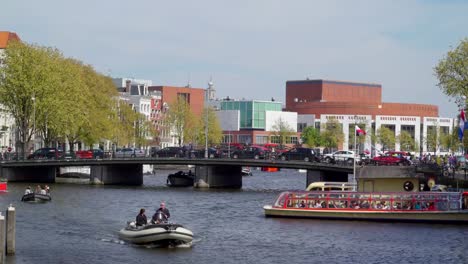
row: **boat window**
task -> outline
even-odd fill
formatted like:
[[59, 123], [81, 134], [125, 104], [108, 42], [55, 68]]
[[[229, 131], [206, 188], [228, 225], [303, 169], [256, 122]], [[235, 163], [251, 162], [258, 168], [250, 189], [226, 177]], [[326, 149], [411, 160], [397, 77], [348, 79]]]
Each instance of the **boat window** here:
[[316, 193], [309, 193], [308, 196], [308, 198], [313, 198], [311, 199], [316, 198], [322, 197], [322, 194]]
[[461, 207], [461, 205], [459, 201], [450, 201], [449, 206], [449, 210], [459, 210]]

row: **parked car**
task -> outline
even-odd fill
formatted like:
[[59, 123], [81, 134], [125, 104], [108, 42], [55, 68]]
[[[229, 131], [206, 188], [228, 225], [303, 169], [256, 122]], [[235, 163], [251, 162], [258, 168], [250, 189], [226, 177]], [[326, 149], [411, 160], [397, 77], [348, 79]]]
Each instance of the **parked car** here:
[[100, 149], [92, 149], [88, 150], [84, 150], [76, 151], [75, 154], [76, 158], [81, 159], [103, 159], [104, 157], [104, 151]]
[[61, 155], [58, 149], [56, 148], [41, 148], [39, 149], [38, 149], [28, 156], [27, 159], [60, 159], [61, 157]]
[[140, 149], [136, 148], [124, 148], [122, 149], [117, 149], [117, 151], [115, 153], [115, 157], [118, 158], [126, 158], [133, 157], [131, 158], [138, 157], [145, 157], [146, 155], [144, 151]]
[[236, 150], [232, 152], [231, 153], [231, 157], [235, 159], [247, 159], [251, 158], [256, 159], [265, 159], [265, 158], [269, 153], [267, 149], [263, 147], [255, 146], [257, 147], [248, 147], [242, 150]]
[[279, 154], [278, 159], [285, 160], [297, 160], [310, 161], [314, 161], [318, 162], [320, 160], [313, 149], [309, 148], [297, 147], [299, 148], [294, 148], [283, 153]]
[[158, 146], [153, 146], [150, 148], [150, 152], [149, 152], [151, 157], [155, 157], [156, 152], [160, 150], [161, 148]]
[[332, 153], [323, 155], [323, 156], [322, 160], [327, 163], [331, 163], [342, 162], [350, 163], [352, 164], [354, 159], [358, 160], [361, 158], [357, 155], [355, 155], [354, 151], [344, 150], [340, 150], [342, 151], [336, 151]]
[[371, 160], [371, 164], [378, 165], [402, 165], [400, 166], [407, 165], [411, 165], [412, 163], [411, 161], [407, 159], [402, 156], [395, 155], [391, 155], [385, 154], [387, 155], [383, 155], [375, 157]]
[[182, 147], [166, 147], [155, 152], [153, 157], [176, 157], [176, 158], [180, 157], [184, 157], [184, 152]]
[[[204, 158], [205, 156], [205, 149], [195, 149], [190, 152], [190, 157], [193, 158]], [[215, 148], [210, 147], [209, 149], [208, 147], [208, 158], [220, 158], [221, 154], [221, 151]]]

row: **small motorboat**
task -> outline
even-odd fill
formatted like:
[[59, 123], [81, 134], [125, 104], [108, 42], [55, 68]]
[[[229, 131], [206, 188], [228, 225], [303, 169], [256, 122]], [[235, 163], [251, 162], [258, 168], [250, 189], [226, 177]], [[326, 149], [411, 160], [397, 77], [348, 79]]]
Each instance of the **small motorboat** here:
[[193, 232], [179, 224], [169, 223], [164, 221], [163, 215], [160, 211], [157, 215], [157, 221], [156, 223], [152, 221], [143, 226], [136, 226], [136, 222], [128, 222], [127, 226], [119, 231], [119, 237], [123, 240], [135, 244], [152, 244], [164, 246], [176, 246], [184, 244], [191, 244], [193, 237]]
[[178, 172], [173, 174], [169, 174], [167, 178], [167, 185], [173, 187], [182, 187], [193, 186], [194, 182], [194, 174], [193, 174], [190, 169], [189, 172], [185, 172], [181, 171]]
[[47, 201], [51, 201], [51, 196], [48, 194], [30, 193], [28, 194], [24, 194], [21, 200], [21, 201], [28, 202], [32, 201], [35, 202], [39, 202], [43, 201], [43, 202]]
[[119, 238], [127, 242], [140, 245], [147, 244], [155, 244], [163, 246], [177, 246], [183, 244], [188, 244], [192, 242], [193, 238], [193, 233], [189, 230], [179, 224], [167, 223], [163, 223], [149, 224], [142, 226], [136, 226], [134, 222], [130, 222], [127, 226], [119, 231]]

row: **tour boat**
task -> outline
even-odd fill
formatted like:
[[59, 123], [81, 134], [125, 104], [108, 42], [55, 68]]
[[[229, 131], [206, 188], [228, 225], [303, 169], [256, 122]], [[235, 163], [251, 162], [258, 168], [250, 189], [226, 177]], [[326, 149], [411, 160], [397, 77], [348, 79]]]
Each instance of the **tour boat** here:
[[389, 193], [341, 191], [331, 191], [327, 192], [319, 191], [287, 191], [281, 193], [276, 200], [273, 205], [264, 205], [265, 216], [278, 217], [285, 217], [331, 219], [354, 220], [381, 221], [424, 222], [455, 223], [468, 224], [468, 192], [405, 192]]
[[21, 201], [29, 202], [30, 201], [36, 201], [34, 202], [43, 201], [51, 201], [51, 196], [47, 194], [31, 193], [23, 195]]
[[0, 182], [0, 192], [7, 192], [7, 182]]
[[173, 174], [169, 174], [167, 178], [167, 185], [173, 187], [182, 187], [193, 186], [194, 182], [194, 176], [191, 171], [187, 172], [180, 171], [178, 172]]
[[156, 244], [164, 246], [175, 246], [183, 244], [188, 244], [192, 242], [193, 238], [193, 232], [179, 224], [165, 223], [153, 224], [149, 224], [142, 226], [136, 226], [134, 222], [129, 222], [127, 226], [119, 231], [119, 235], [120, 239], [130, 243], [142, 245], [143, 244]]

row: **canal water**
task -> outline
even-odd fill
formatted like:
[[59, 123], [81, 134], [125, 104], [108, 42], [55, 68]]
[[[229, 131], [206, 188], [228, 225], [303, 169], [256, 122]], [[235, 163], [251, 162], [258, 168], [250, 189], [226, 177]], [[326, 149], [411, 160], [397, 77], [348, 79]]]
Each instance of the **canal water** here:
[[[127, 186], [100, 186], [56, 183], [51, 185], [52, 202], [33, 204], [20, 202], [23, 191], [30, 183], [8, 183], [9, 192], [0, 194], [0, 209], [4, 212], [9, 204], [13, 204], [17, 211], [16, 256], [7, 256], [7, 263], [208, 263], [421, 263], [468, 263], [468, 226], [400, 223], [377, 223], [371, 222], [265, 218], [262, 207], [271, 203], [282, 190], [305, 188], [306, 175], [293, 170], [283, 170], [279, 172], [253, 171], [253, 176], [243, 177], [243, 188], [239, 190], [205, 190], [189, 188], [170, 188], [165, 186], [167, 174], [172, 171], [157, 171], [156, 175], [144, 175], [144, 185], [139, 187]], [[191, 248], [150, 248], [130, 245], [119, 240], [117, 233], [129, 220], [133, 220], [141, 207], [146, 208], [149, 218], [163, 199], [171, 213], [171, 221], [185, 225], [194, 232], [195, 240]]]

